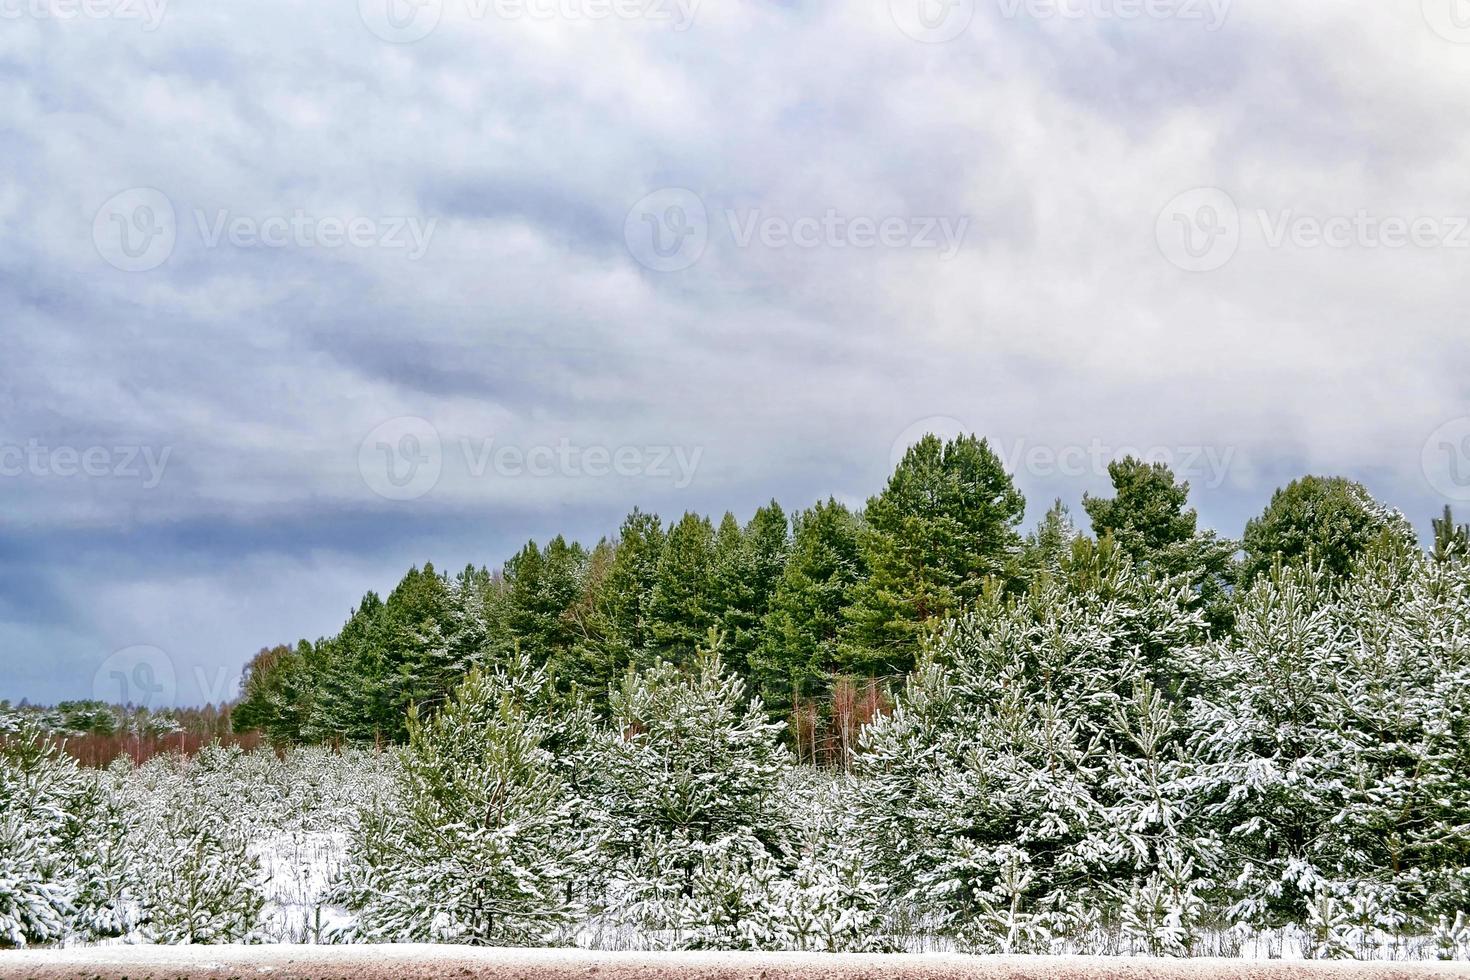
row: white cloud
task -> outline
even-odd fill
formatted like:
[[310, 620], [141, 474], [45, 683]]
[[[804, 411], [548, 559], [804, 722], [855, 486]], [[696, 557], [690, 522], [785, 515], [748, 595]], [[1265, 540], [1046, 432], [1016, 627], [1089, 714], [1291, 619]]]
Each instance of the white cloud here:
[[[414, 45], [380, 42], [347, 0], [305, 5], [272, 0], [256, 4], [169, 4], [156, 31], [123, 21], [7, 21], [0, 37], [6, 175], [0, 177], [0, 442], [173, 447], [169, 475], [155, 491], [121, 481], [17, 479], [6, 484], [8, 514], [27, 535], [221, 521], [235, 529], [220, 558], [291, 547], [238, 529], [368, 510], [393, 515], [393, 533], [413, 538], [413, 518], [481, 512], [602, 514], [608, 530], [633, 502], [712, 508], [876, 490], [898, 433], [925, 416], [957, 416], [1000, 441], [1053, 446], [1209, 446], [1234, 453], [1228, 479], [1196, 502], [1229, 533], [1289, 476], [1308, 469], [1348, 472], [1412, 514], [1439, 506], [1422, 466], [1424, 439], [1465, 405], [1464, 273], [1470, 250], [1270, 247], [1261, 216], [1442, 218], [1466, 214], [1464, 107], [1470, 48], [1436, 35], [1416, 3], [1234, 2], [1220, 31], [1181, 21], [1006, 17], [983, 1], [966, 32], [944, 45], [910, 41], [878, 0], [865, 4], [704, 1], [687, 32], [648, 22], [474, 18], [467, 0], [446, 0], [438, 28]], [[515, 446], [677, 445], [704, 453], [693, 483], [680, 493], [653, 479], [483, 479], [465, 471], [458, 446], [490, 438]], [[438, 220], [422, 259], [391, 248], [209, 248], [195, 221], [222, 211], [258, 222], [276, 216]], [[950, 260], [918, 248], [740, 246], [724, 212], [779, 219], [968, 219], [962, 250]], [[395, 416], [428, 418], [449, 446], [444, 474], [429, 495], [395, 511], [357, 472], [360, 440]], [[695, 190], [711, 217], [707, 249], [690, 269], [664, 275], [637, 265], [622, 240], [629, 206], [662, 186]], [[92, 235], [97, 207], [126, 187], [157, 187], [178, 213], [177, 244], [159, 269], [130, 275], [104, 263]], [[1190, 274], [1168, 263], [1154, 236], [1160, 208], [1195, 187], [1220, 187], [1240, 207], [1240, 248], [1222, 269]], [[230, 580], [221, 570], [190, 580], [198, 632], [223, 605]], [[1100, 480], [1021, 476], [1036, 506], [1098, 488]], [[314, 601], [310, 574], [261, 587], [262, 606], [288, 590]], [[282, 638], [209, 637], [221, 659]], [[162, 618], [168, 589], [128, 596]]]

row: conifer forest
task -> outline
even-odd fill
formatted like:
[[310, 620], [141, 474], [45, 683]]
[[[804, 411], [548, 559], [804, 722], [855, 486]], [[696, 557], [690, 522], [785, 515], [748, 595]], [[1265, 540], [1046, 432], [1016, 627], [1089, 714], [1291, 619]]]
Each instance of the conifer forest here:
[[[12, 946], [82, 943], [418, 942], [659, 950], [945, 951], [1455, 959], [1470, 952], [1470, 532], [1447, 508], [1422, 546], [1407, 518], [1347, 479], [1304, 477], [1279, 490], [1236, 539], [1200, 527], [1185, 485], [1166, 466], [1124, 457], [1109, 468], [1113, 493], [1080, 501], [1090, 531], [1059, 500], [1033, 528], [1021, 527], [1024, 500], [986, 440], [924, 436], [908, 450], [884, 487], [856, 510], [830, 499], [789, 513], [774, 501], [748, 518], [633, 513], [599, 542], [531, 541], [496, 569], [413, 567], [385, 598], [368, 592], [336, 635], [262, 650], [245, 666], [238, 699], [219, 716], [131, 714], [99, 704], [6, 708], [0, 784], [0, 942]], [[145, 725], [211, 727], [222, 735], [147, 758], [78, 761], [71, 741]]]

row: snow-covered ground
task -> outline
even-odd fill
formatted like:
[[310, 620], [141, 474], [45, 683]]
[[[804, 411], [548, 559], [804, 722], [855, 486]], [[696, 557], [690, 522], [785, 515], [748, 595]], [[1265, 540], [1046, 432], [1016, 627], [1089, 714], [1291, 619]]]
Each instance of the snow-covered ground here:
[[507, 950], [453, 946], [397, 945], [346, 947], [281, 945], [258, 947], [108, 947], [0, 952], [0, 976], [45, 979], [78, 977], [170, 978], [268, 976], [275, 978], [349, 978], [353, 980], [457, 976], [491, 978], [595, 978], [602, 980], [673, 978], [763, 978], [767, 980], [838, 980], [842, 978], [920, 978], [934, 980], [1190, 980], [1429, 980], [1470, 977], [1470, 964], [1306, 962], [1078, 957], [994, 957], [929, 954], [612, 953], [581, 950]]
[[319, 942], [334, 929], [351, 921], [345, 910], [326, 903], [326, 895], [345, 858], [348, 839], [345, 831], [309, 831], [297, 830], [254, 842], [250, 848], [251, 855], [259, 860], [265, 875], [266, 910], [263, 914], [264, 933], [280, 942]]

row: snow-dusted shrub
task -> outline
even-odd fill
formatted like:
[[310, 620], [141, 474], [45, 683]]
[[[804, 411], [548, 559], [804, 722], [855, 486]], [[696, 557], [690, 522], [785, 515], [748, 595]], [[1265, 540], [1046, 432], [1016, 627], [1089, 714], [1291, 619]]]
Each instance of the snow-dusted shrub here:
[[58, 940], [64, 936], [71, 909], [69, 893], [66, 883], [57, 880], [49, 868], [43, 849], [17, 814], [0, 813], [0, 946], [21, 946]]
[[174, 756], [156, 756], [121, 780], [119, 792], [132, 812], [129, 833], [132, 863], [140, 907], [136, 940], [174, 944], [256, 941], [262, 939], [261, 916], [265, 901], [263, 868], [250, 851], [251, 800], [236, 777], [244, 754], [238, 747], [222, 748], [214, 744], [190, 759]]
[[68, 757], [42, 740], [39, 731], [23, 727], [0, 747], [0, 946], [23, 946], [60, 941], [69, 931], [76, 908], [77, 883], [73, 876], [76, 856], [70, 851], [80, 832], [89, 780]]
[[689, 672], [665, 663], [634, 678], [612, 701], [612, 721], [589, 750], [589, 819], [598, 832], [613, 916], [665, 936], [671, 946], [757, 948], [761, 943], [749, 930], [747, 909], [760, 903], [788, 829], [778, 792], [791, 760], [779, 740], [780, 724], [768, 722], [758, 697], [747, 702], [743, 681], [724, 672], [718, 653], [704, 652]]
[[393, 789], [363, 811], [353, 836], [351, 860], [338, 894], [359, 916], [351, 937], [368, 941], [433, 941], [493, 945], [555, 944], [579, 913], [575, 890], [584, 877], [588, 847], [574, 819], [574, 800], [547, 745], [554, 726], [526, 706], [546, 685], [544, 674], [514, 666], [511, 674], [472, 674], [434, 718], [425, 722], [411, 713], [409, 745], [401, 752], [401, 769]]
[[988, 592], [974, 612], [950, 623], [910, 682], [893, 713], [865, 729], [858, 758], [857, 831], [871, 866], [883, 874], [916, 917], [971, 950], [1040, 951], [1111, 924], [1154, 952], [1188, 952], [1201, 909], [1195, 877], [1214, 851], [1211, 839], [1196, 834], [1191, 799], [1192, 763], [1184, 749], [1183, 705], [1202, 676], [1194, 654], [1204, 631], [1195, 596], [1185, 584], [1137, 574], [1111, 542], [1078, 541], [1057, 574], [1044, 576], [1019, 600]]
[[1321, 956], [1365, 951], [1387, 934], [1431, 931], [1442, 917], [1451, 919], [1470, 905], [1470, 840], [1465, 827], [1470, 797], [1470, 568], [1462, 563], [1439, 563], [1386, 537], [1363, 556], [1349, 581], [1338, 584], [1316, 567], [1288, 568], [1263, 577], [1238, 600], [1237, 631], [1211, 657], [1217, 673], [1193, 720], [1195, 753], [1208, 762], [1200, 779], [1208, 814], [1230, 845], [1225, 875], [1232, 918], [1256, 927], [1305, 926], [1309, 949]]
[[183, 796], [167, 803], [161, 822], [152, 826], [141, 845], [140, 864], [143, 937], [152, 942], [176, 944], [245, 942], [261, 940], [261, 915], [265, 902], [262, 868], [248, 850], [248, 838], [202, 797]]
[[133, 769], [126, 759], [121, 759], [105, 772], [97, 775], [85, 797], [83, 829], [75, 845], [76, 914], [73, 928], [77, 937], [89, 941], [128, 936], [137, 926], [140, 913], [140, 898], [138, 892], [137, 815], [123, 794], [123, 785]]
[[773, 940], [768, 948], [828, 952], [885, 952], [899, 948], [893, 930], [889, 882], [871, 868], [869, 856], [861, 845], [850, 800], [858, 787], [849, 776], [840, 773], [810, 792], [794, 791], [794, 779], [783, 784], [792, 813], [794, 831], [787, 847], [787, 872], [773, 881], [767, 897], [767, 919]]

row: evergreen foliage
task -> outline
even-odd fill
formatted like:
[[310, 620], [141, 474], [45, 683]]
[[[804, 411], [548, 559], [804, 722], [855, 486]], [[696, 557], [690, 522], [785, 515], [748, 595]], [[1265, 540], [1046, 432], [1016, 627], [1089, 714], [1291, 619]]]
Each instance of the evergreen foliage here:
[[929, 434], [910, 447], [883, 491], [867, 502], [861, 539], [868, 575], [856, 587], [843, 640], [844, 668], [858, 675], [900, 677], [911, 670], [922, 639], [944, 617], [962, 611], [979, 596], [987, 579], [1003, 576], [1013, 565], [1022, 543], [1016, 529], [1024, 513], [1025, 502], [988, 442], [966, 435], [946, 443]]
[[866, 730], [856, 768], [862, 784], [858, 836], [870, 850], [870, 862], [892, 881], [897, 894], [968, 948], [1009, 952], [1046, 950], [1053, 935], [1084, 936], [1132, 901], [1141, 940], [1162, 951], [1186, 951], [1193, 922], [1180, 921], [1172, 932], [1161, 934], [1139, 905], [1150, 889], [1193, 889], [1192, 863], [1208, 855], [1209, 843], [1176, 833], [1185, 818], [1190, 763], [1180, 750], [1188, 728], [1181, 723], [1184, 702], [1197, 685], [1199, 670], [1191, 653], [1205, 632], [1187, 585], [1140, 573], [1115, 544], [1078, 540], [1056, 576], [1045, 576], [1018, 598], [991, 587], [973, 612], [950, 622], [890, 715]]
[[1417, 537], [1402, 515], [1375, 501], [1362, 485], [1339, 477], [1306, 476], [1277, 491], [1263, 514], [1247, 523], [1242, 544], [1245, 553], [1240, 572], [1241, 586], [1246, 587], [1276, 564], [1319, 563], [1328, 575], [1339, 578], [1347, 575], [1359, 555], [1376, 539], [1385, 533], [1411, 545]]
[[743, 682], [725, 672], [714, 633], [687, 670], [666, 662], [636, 676], [613, 698], [611, 722], [592, 747], [591, 794], [608, 875], [615, 884], [614, 914], [647, 928], [673, 931], [678, 945], [708, 946], [737, 926], [729, 904], [751, 886], [746, 877], [759, 873], [782, 839], [785, 823], [777, 789], [790, 761], [778, 738], [781, 725], [767, 721], [758, 699], [747, 699]]
[[[1247, 941], [1315, 956], [1470, 956], [1470, 534], [1447, 509], [1425, 554], [1404, 519], [1348, 480], [1308, 477], [1285, 488], [1246, 530], [1238, 572], [1232, 542], [1200, 528], [1187, 491], [1166, 467], [1125, 458], [1110, 466], [1113, 496], [1083, 498], [1094, 536], [1080, 533], [1059, 500], [1023, 539], [1017, 530], [1025, 503], [983, 440], [925, 438], [860, 514], [831, 499], [788, 518], [774, 501], [745, 521], [688, 513], [671, 527], [637, 509], [591, 551], [561, 537], [525, 546], [498, 571], [412, 569], [385, 599], [368, 592], [336, 637], [262, 650], [247, 666], [234, 722], [261, 730], [282, 754], [219, 748], [96, 772], [79, 768], [47, 736], [102, 736], [178, 723], [86, 702], [0, 713], [0, 945], [77, 941], [244, 942], [282, 938], [867, 951], [948, 945], [970, 950], [1235, 954]], [[301, 897], [283, 903], [281, 845], [329, 855], [293, 886]], [[402, 747], [383, 756], [289, 748], [300, 741]]]
[[797, 516], [789, 556], [774, 585], [763, 628], [761, 645], [750, 656], [750, 669], [770, 707], [784, 714], [803, 698], [816, 698], [842, 667], [839, 644], [844, 623], [842, 611], [851, 604], [854, 589], [865, 576], [866, 565], [859, 541], [859, 522], [845, 506], [830, 498]]
[[1139, 569], [1165, 577], [1183, 576], [1200, 597], [1201, 606], [1211, 623], [1219, 628], [1229, 625], [1229, 585], [1234, 577], [1235, 542], [1219, 538], [1213, 531], [1199, 531], [1196, 510], [1187, 507], [1189, 483], [1177, 483], [1171, 470], [1163, 463], [1147, 464], [1131, 456], [1109, 464], [1108, 469], [1116, 495], [1112, 498], [1085, 497], [1083, 502], [1097, 536], [1111, 535]]
[[670, 528], [655, 570], [648, 608], [649, 631], [648, 652], [651, 661], [686, 659], [704, 638], [708, 630], [718, 625], [722, 612], [716, 604], [716, 533], [709, 519], [693, 513], [688, 513]]
[[547, 683], [543, 672], [530, 673], [523, 662], [516, 662], [509, 674], [473, 672], [444, 709], [427, 721], [410, 711], [408, 745], [403, 749], [397, 782], [384, 804], [366, 810], [353, 838], [351, 867], [339, 893], [358, 916], [356, 937], [367, 940], [460, 942], [481, 945], [541, 945], [557, 942], [558, 930], [573, 921], [579, 909], [571, 898], [572, 886], [585, 862], [586, 842], [574, 825], [571, 793], [549, 749], [554, 730], [546, 712], [528, 710]]

